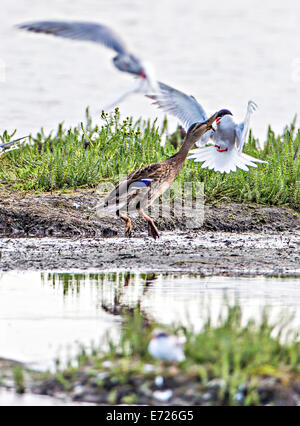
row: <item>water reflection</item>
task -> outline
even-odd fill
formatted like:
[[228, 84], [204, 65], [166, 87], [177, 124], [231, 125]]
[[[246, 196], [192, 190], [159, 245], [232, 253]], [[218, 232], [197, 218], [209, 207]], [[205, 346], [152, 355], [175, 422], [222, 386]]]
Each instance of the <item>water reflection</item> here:
[[185, 325], [189, 324], [199, 330], [209, 314], [215, 323], [225, 305], [224, 298], [231, 304], [238, 302], [241, 306], [245, 322], [250, 318], [259, 318], [263, 309], [268, 306], [271, 310], [271, 316], [276, 319], [283, 310], [295, 311], [294, 327], [300, 325], [300, 301], [299, 280], [295, 278], [232, 278], [216, 277], [208, 278], [192, 275], [145, 274], [129, 272], [93, 273], [50, 273], [26, 272], [22, 273], [8, 272], [0, 276], [0, 357], [26, 362], [39, 368], [48, 368], [54, 366], [53, 360], [57, 357], [67, 360], [75, 356], [79, 343], [88, 346], [92, 344], [102, 345], [107, 333], [113, 339], [117, 338], [122, 323], [119, 315], [122, 309], [132, 309], [138, 305], [148, 317], [164, 324], [176, 323]]
[[30, 394], [21, 395], [17, 395], [14, 391], [5, 390], [0, 388], [0, 406], [71, 406], [86, 405], [90, 404], [82, 404], [67, 402], [50, 397], [43, 396]]

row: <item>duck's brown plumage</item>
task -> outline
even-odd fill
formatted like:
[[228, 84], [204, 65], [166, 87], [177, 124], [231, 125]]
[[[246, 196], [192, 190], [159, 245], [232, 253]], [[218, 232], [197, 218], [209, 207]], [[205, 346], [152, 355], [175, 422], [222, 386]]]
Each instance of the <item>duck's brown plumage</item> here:
[[162, 162], [148, 165], [133, 172], [104, 199], [103, 209], [114, 210], [118, 216], [124, 220], [126, 224], [126, 235], [131, 235], [132, 227], [130, 218], [121, 212], [138, 211], [143, 218], [144, 217], [148, 224], [149, 235], [156, 239], [159, 235], [158, 231], [153, 221], [143, 210], [151, 205], [155, 200], [166, 191], [176, 178], [184, 163], [190, 149], [207, 131], [211, 129], [214, 121], [220, 116], [230, 113], [228, 110], [221, 110], [204, 123], [197, 123], [193, 125], [187, 134], [180, 150], [173, 156], [168, 158]]

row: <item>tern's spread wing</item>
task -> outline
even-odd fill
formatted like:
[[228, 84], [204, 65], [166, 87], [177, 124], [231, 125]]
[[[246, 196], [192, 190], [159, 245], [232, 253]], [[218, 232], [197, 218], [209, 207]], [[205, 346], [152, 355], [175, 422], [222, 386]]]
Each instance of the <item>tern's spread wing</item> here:
[[127, 90], [120, 95], [113, 101], [109, 104], [106, 105], [102, 108], [106, 111], [109, 111], [116, 107], [128, 97], [133, 94], [138, 93], [142, 93], [146, 94], [148, 89], [148, 82], [144, 80], [139, 79], [134, 81], [134, 85], [133, 85]]
[[176, 117], [181, 121], [187, 131], [193, 124], [200, 122], [205, 122], [208, 118], [202, 106], [197, 102], [195, 98], [173, 88], [163, 83], [159, 82], [159, 87], [160, 91], [156, 94], [147, 96], [154, 100], [154, 105], [156, 105], [164, 111]]
[[248, 104], [245, 120], [240, 124], [236, 126], [237, 147], [239, 152], [242, 152], [243, 147], [247, 141], [250, 123], [250, 118], [253, 113], [257, 109], [257, 105], [254, 101], [249, 101]]
[[212, 146], [208, 147], [195, 149], [190, 151], [190, 155], [188, 159], [194, 159], [195, 162], [203, 162], [201, 168], [207, 168], [213, 170], [217, 172], [225, 173], [236, 172], [238, 167], [239, 168], [245, 171], [249, 171], [249, 167], [257, 167], [257, 163], [267, 164], [266, 162], [248, 155], [241, 152], [235, 147], [231, 150], [222, 153], [218, 152], [216, 148]]
[[106, 216], [110, 214], [119, 210], [125, 211], [127, 210], [131, 210], [131, 206], [134, 205], [136, 210], [137, 204], [142, 201], [148, 193], [150, 189], [151, 179], [147, 180], [143, 180], [136, 182], [132, 182], [129, 180], [124, 181], [118, 186], [105, 198], [101, 200], [97, 208], [97, 214], [102, 217]]
[[18, 28], [38, 33], [43, 33], [76, 40], [89, 41], [102, 44], [116, 51], [117, 53], [122, 54], [127, 53], [127, 49], [125, 44], [115, 32], [107, 26], [99, 24], [86, 22], [76, 22], [54, 21], [42, 21], [40, 22], [35, 22], [19, 25]]

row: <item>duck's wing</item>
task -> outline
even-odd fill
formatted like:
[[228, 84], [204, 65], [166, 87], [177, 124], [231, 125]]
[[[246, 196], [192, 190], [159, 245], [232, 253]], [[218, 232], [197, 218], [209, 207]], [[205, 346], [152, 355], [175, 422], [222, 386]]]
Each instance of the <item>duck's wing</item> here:
[[166, 166], [164, 163], [157, 163], [155, 164], [151, 164], [141, 168], [131, 173], [127, 178], [131, 183], [136, 182], [142, 179], [149, 179], [152, 181], [156, 181], [161, 179], [161, 177], [165, 174], [165, 170]]
[[245, 119], [243, 122], [236, 126], [235, 133], [236, 131], [236, 143], [238, 151], [241, 152], [244, 146], [247, 141], [249, 131], [250, 121], [251, 115], [255, 112], [257, 108], [257, 104], [253, 101], [249, 101], [248, 104]]
[[146, 96], [156, 101], [152, 104], [156, 105], [165, 112], [170, 114], [178, 118], [184, 126], [187, 131], [193, 124], [206, 121], [208, 117], [204, 109], [197, 101], [193, 96], [190, 96], [161, 82], [158, 82], [159, 92], [152, 95], [148, 95]]
[[98, 215], [103, 216], [107, 215], [107, 213], [115, 212], [119, 210], [125, 211], [128, 210], [134, 210], [133, 206], [138, 206], [139, 202], [142, 203], [149, 196], [150, 192], [156, 191], [161, 177], [164, 171], [164, 167], [160, 164], [152, 164], [133, 172], [122, 182], [106, 197], [99, 204], [97, 211]]
[[23, 24], [16, 26], [20, 29], [38, 33], [43, 33], [74, 40], [90, 41], [91, 42], [99, 43], [115, 51], [120, 54], [124, 54], [128, 53], [126, 45], [117, 33], [107, 26], [97, 23], [73, 21], [69, 22], [63, 21], [41, 21], [37, 22], [32, 22]]

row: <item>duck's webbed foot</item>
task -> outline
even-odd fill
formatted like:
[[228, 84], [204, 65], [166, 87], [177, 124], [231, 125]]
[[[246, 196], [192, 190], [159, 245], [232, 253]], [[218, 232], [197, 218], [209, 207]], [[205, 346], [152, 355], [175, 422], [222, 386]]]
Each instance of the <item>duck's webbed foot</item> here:
[[131, 219], [127, 216], [120, 213], [120, 211], [117, 211], [116, 213], [118, 217], [119, 217], [125, 222], [126, 226], [125, 233], [125, 237], [129, 237], [128, 238], [132, 236], [132, 231], [133, 227], [132, 226]]
[[148, 222], [148, 236], [153, 237], [156, 241], [156, 239], [160, 238], [160, 235], [157, 228], [153, 222], [149, 221]]
[[153, 237], [155, 240], [159, 238], [160, 236], [157, 228], [154, 223], [153, 219], [145, 213], [143, 209], [139, 208], [141, 209], [138, 209], [140, 215], [147, 221], [148, 225], [148, 236]]
[[131, 221], [129, 222], [131, 223], [126, 225], [125, 236], [126, 237], [130, 238], [132, 235], [132, 228]]

